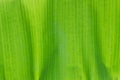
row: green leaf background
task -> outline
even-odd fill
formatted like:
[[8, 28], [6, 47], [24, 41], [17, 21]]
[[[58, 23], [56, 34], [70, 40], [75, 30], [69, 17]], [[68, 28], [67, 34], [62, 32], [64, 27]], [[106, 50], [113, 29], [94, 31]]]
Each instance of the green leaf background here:
[[119, 45], [120, 37], [120, 0], [0, 0], [0, 80], [120, 80], [120, 49]]

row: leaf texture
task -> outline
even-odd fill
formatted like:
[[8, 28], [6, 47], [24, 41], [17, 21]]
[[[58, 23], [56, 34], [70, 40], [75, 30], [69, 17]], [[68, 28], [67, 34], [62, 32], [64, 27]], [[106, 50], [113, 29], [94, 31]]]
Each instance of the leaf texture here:
[[0, 0], [0, 80], [120, 80], [120, 64], [119, 66], [120, 58], [120, 49], [119, 45], [120, 37], [120, 22], [119, 24], [120, 18], [120, 1], [118, 0]]

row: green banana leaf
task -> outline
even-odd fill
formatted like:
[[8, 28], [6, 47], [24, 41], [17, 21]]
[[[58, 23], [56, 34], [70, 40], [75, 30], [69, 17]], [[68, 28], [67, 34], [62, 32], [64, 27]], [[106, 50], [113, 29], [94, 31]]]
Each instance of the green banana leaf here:
[[120, 80], [120, 40], [120, 0], [0, 0], [0, 80]]

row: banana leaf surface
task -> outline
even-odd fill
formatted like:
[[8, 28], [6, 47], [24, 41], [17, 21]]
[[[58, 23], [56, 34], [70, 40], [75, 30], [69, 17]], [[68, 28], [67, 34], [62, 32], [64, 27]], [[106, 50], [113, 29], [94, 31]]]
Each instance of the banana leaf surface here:
[[0, 80], [120, 80], [120, 23], [120, 0], [0, 0]]

